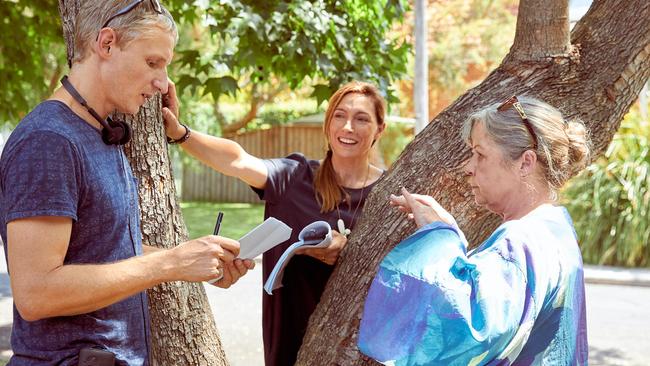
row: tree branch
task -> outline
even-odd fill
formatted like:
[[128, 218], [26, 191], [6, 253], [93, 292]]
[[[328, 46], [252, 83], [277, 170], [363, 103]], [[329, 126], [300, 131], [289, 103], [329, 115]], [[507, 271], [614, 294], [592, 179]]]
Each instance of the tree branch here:
[[246, 115], [237, 121], [230, 123], [221, 125], [222, 136], [231, 136], [235, 134], [238, 130], [244, 127], [256, 117], [259, 109], [263, 103], [261, 101], [257, 96], [253, 95], [250, 102], [250, 108]]
[[240, 129], [244, 127], [255, 118], [256, 118], [260, 108], [265, 104], [274, 99], [282, 91], [286, 88], [286, 84], [282, 83], [280, 85], [268, 93], [262, 93], [260, 94], [256, 93], [256, 86], [253, 87], [249, 110], [246, 115], [237, 121], [227, 124], [225, 122], [225, 118], [217, 119], [220, 124], [223, 137], [224, 136], [232, 136]]

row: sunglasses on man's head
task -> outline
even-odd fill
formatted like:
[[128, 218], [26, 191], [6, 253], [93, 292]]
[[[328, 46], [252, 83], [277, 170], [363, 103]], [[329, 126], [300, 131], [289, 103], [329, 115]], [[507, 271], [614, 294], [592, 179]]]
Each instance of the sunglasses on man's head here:
[[497, 107], [497, 111], [502, 112], [507, 110], [511, 108], [511, 107], [515, 109], [518, 113], [524, 125], [529, 132], [533, 140], [533, 148], [537, 150], [537, 137], [527, 116], [521, 104], [518, 100], [516, 96], [509, 97], [507, 100]]
[[[113, 15], [103, 24], [102, 29], [108, 26], [109, 23], [114, 19], [118, 17], [126, 14], [136, 8], [139, 4], [143, 3], [148, 0], [137, 0], [123, 8]], [[162, 8], [158, 0], [149, 0], [151, 7], [155, 12], [159, 14], [163, 14]]]

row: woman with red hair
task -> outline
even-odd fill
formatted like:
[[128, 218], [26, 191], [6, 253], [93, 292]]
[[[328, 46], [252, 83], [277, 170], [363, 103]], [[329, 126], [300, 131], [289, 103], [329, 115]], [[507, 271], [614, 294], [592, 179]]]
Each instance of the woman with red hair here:
[[343, 232], [333, 231], [333, 241], [329, 247], [320, 249], [305, 249], [290, 261], [285, 270], [282, 287], [274, 291], [273, 295], [263, 294], [263, 331], [265, 362], [267, 366], [294, 364], [311, 314], [318, 303], [341, 250], [347, 242], [346, 236], [360, 216], [366, 197], [384, 171], [370, 164], [371, 148], [381, 136], [384, 129], [385, 101], [375, 86], [362, 82], [350, 82], [336, 91], [329, 101], [323, 130], [328, 146], [327, 155], [321, 160], [310, 160], [300, 153], [294, 153], [284, 158], [272, 159], [261, 159], [249, 154], [236, 142], [191, 131], [177, 120], [178, 107], [173, 84], [170, 83], [169, 108], [163, 108], [167, 135], [172, 143], [179, 142], [184, 150], [210, 167], [224, 174], [236, 177], [250, 185], [265, 203], [265, 217], [275, 217], [293, 228], [291, 239], [266, 252], [263, 257], [263, 281], [267, 279], [279, 258], [291, 243], [296, 242], [300, 230], [314, 221], [323, 220]]

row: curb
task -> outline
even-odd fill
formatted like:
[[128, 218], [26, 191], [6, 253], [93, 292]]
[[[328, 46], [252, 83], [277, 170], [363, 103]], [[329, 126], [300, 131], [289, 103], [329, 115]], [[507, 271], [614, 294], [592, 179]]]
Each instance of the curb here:
[[650, 270], [646, 269], [630, 268], [590, 265], [584, 265], [584, 277], [585, 283], [596, 284], [626, 285], [631, 286], [635, 286], [650, 287]]

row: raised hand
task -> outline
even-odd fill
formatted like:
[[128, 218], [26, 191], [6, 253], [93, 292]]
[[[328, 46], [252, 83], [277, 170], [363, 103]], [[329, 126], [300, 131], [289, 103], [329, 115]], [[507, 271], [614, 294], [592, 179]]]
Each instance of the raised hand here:
[[414, 220], [417, 226], [421, 227], [435, 221], [441, 221], [457, 227], [456, 222], [452, 215], [448, 212], [431, 196], [409, 193], [404, 187], [401, 190], [402, 195], [390, 195], [390, 204], [399, 210], [408, 214], [408, 218]]
[[166, 134], [170, 138], [176, 140], [180, 139], [186, 132], [184, 127], [180, 123], [178, 119], [179, 115], [179, 103], [176, 92], [175, 84], [170, 80], [168, 80], [168, 92], [162, 96], [163, 107], [162, 112]]

